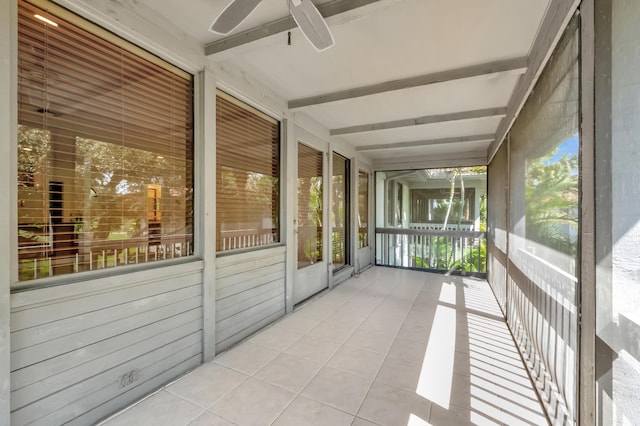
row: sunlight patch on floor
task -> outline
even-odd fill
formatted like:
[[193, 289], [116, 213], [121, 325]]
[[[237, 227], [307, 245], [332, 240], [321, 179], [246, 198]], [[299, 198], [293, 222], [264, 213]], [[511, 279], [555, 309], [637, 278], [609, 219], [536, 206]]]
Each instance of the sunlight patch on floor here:
[[432, 426], [431, 424], [419, 417], [411, 413], [408, 421], [407, 426]]
[[439, 300], [441, 304], [436, 309], [434, 318], [416, 390], [417, 394], [444, 408], [449, 410], [453, 376], [456, 331], [456, 309], [442, 304], [456, 305], [456, 285], [443, 283]]

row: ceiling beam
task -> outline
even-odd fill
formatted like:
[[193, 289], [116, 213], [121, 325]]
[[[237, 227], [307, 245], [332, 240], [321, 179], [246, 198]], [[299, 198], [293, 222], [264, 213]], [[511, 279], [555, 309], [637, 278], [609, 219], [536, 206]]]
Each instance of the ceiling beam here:
[[529, 65], [525, 73], [521, 76], [509, 102], [507, 115], [498, 128], [495, 140], [489, 148], [488, 155], [489, 162], [492, 160], [512, 126], [521, 109], [532, 90], [549, 58], [560, 39], [565, 29], [580, 3], [580, 0], [552, 0], [548, 8], [533, 44], [529, 58]]
[[377, 171], [390, 171], [412, 169], [424, 169], [450, 167], [462, 167], [487, 165], [487, 158], [485, 152], [467, 152], [461, 153], [438, 155], [416, 156], [405, 158], [395, 158], [373, 159], [373, 168]]
[[408, 148], [420, 147], [436, 145], [458, 143], [464, 143], [484, 141], [494, 141], [495, 135], [493, 134], [485, 134], [481, 135], [477, 135], [460, 137], [453, 137], [418, 141], [384, 144], [361, 146], [356, 147], [356, 151], [360, 152], [391, 149]]
[[375, 131], [392, 129], [438, 123], [455, 121], [489, 117], [502, 116], [506, 115], [507, 107], [500, 107], [498, 108], [491, 108], [476, 110], [434, 115], [384, 122], [367, 124], [335, 129], [330, 130], [330, 136], [335, 136], [349, 134]]
[[469, 78], [510, 71], [525, 71], [527, 67], [527, 57], [521, 57], [512, 59], [487, 63], [422, 75], [399, 80], [394, 80], [376, 84], [329, 93], [321, 95], [289, 101], [288, 106], [291, 109], [295, 109], [315, 105], [377, 94], [392, 91], [417, 87], [461, 79]]
[[[219, 40], [209, 43], [205, 47], [205, 54], [208, 56], [274, 35], [280, 33], [296, 28], [297, 25], [292, 17], [290, 15], [241, 32], [235, 35], [223, 38]], [[333, 0], [316, 6], [322, 16], [326, 18], [337, 15], [380, 1], [381, 0]]]

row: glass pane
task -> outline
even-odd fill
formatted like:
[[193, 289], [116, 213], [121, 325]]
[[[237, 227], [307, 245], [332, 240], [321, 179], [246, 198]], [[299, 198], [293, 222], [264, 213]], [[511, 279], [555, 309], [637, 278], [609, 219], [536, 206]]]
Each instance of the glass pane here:
[[108, 42], [89, 26], [55, 17], [58, 26], [45, 25], [33, 18], [35, 14], [47, 15], [42, 9], [20, 0], [18, 10], [18, 198], [18, 268], [20, 281], [186, 256], [193, 254], [193, 175], [192, 114], [193, 86], [191, 77], [153, 58], [129, 49], [110, 35]]
[[359, 171], [358, 186], [358, 248], [363, 248], [368, 246], [368, 231], [369, 203], [368, 193], [369, 177], [368, 173], [363, 171]]
[[323, 153], [300, 143], [298, 143], [298, 180], [297, 184], [298, 198], [298, 270], [323, 260], [322, 234], [323, 216]]
[[217, 163], [216, 173], [217, 251], [224, 251], [265, 246], [279, 241], [279, 207], [280, 203], [279, 180], [280, 163], [279, 154], [280, 135], [278, 122], [258, 111], [222, 92], [218, 92], [216, 106], [217, 125], [216, 129], [217, 143], [216, 147]]
[[349, 264], [349, 248], [348, 244], [349, 224], [349, 161], [340, 155], [333, 153], [332, 196], [332, 253], [333, 271], [337, 270]]

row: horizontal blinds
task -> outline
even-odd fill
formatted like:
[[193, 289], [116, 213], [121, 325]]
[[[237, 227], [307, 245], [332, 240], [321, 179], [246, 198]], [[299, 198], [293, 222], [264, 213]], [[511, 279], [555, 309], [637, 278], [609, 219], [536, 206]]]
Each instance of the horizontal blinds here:
[[280, 131], [278, 122], [221, 92], [218, 92], [216, 107], [216, 127], [217, 223], [217, 250], [221, 251], [269, 244], [279, 241], [278, 229], [280, 196], [279, 189], [280, 153], [279, 149]]
[[[126, 49], [127, 42], [113, 43], [118, 38], [105, 31], [91, 31], [92, 25], [76, 25], [81, 18], [61, 10], [65, 20], [28, 2], [20, 1], [18, 9], [19, 217], [19, 249], [23, 279], [152, 260], [186, 254], [192, 249], [193, 84], [190, 76], [135, 48]], [[147, 247], [150, 242], [161, 247], [161, 251], [149, 255]], [[43, 16], [58, 25], [43, 23], [35, 15]]]

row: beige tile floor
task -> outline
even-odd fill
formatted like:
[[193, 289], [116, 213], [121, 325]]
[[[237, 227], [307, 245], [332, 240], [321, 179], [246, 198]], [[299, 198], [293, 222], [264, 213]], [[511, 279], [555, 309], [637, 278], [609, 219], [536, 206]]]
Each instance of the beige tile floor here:
[[492, 294], [486, 281], [388, 268], [371, 268], [361, 275], [313, 299], [288, 316], [107, 421], [104, 426], [135, 425], [337, 425], [400, 425], [404, 426], [443, 425], [547, 425], [545, 417]]

